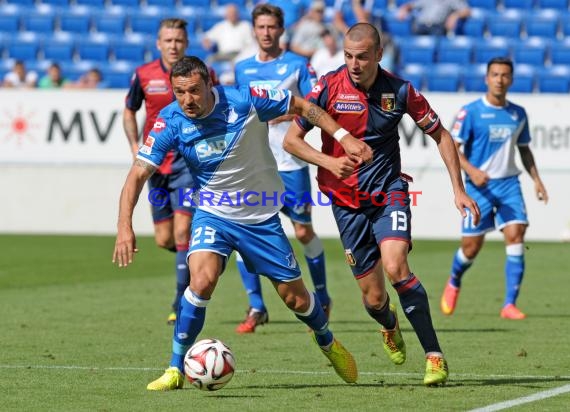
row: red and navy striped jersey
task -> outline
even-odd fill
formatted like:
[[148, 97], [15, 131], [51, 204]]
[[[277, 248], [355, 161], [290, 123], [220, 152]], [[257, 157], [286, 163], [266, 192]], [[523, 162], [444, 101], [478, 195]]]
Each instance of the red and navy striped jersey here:
[[[376, 80], [368, 91], [361, 89], [351, 79], [345, 65], [335, 71], [322, 76], [318, 83], [305, 98], [324, 109], [345, 129], [355, 137], [367, 143], [373, 150], [374, 160], [369, 164], [363, 164], [356, 168], [351, 176], [343, 180], [337, 178], [326, 169], [319, 167], [317, 177], [320, 190], [334, 199], [342, 199], [343, 203], [347, 203], [347, 193], [365, 192], [369, 194], [384, 191], [388, 184], [401, 175], [401, 166], [398, 125], [404, 114], [408, 113], [420, 128], [427, 134], [435, 132], [440, 126], [440, 120], [423, 95], [408, 82], [380, 68]], [[343, 148], [333, 137], [321, 130], [322, 152], [335, 157], [345, 156]], [[313, 126], [306, 120], [297, 116], [297, 124], [307, 132]], [[347, 205], [356, 209], [361, 205], [357, 195]]]
[[[170, 73], [163, 64], [161, 59], [157, 59], [153, 61], [138, 67], [132, 77], [130, 87], [124, 103], [129, 110], [138, 111], [141, 107], [144, 100], [145, 104], [146, 116], [143, 131], [143, 142], [153, 128], [159, 111], [175, 100], [169, 77]], [[178, 171], [186, 166], [184, 160], [177, 154], [172, 152], [167, 155], [157, 171], [162, 174], [170, 174]], [[217, 84], [217, 78], [214, 71], [210, 68], [210, 75], [213, 83]]]

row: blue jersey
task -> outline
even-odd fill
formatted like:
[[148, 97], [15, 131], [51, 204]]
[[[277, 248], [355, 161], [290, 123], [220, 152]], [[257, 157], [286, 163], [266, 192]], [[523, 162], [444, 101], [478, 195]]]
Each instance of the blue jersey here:
[[290, 92], [282, 90], [266, 90], [258, 88], [239, 88], [217, 86], [212, 89], [215, 100], [213, 111], [201, 118], [193, 119], [186, 116], [176, 101], [161, 110], [153, 128], [140, 150], [137, 157], [155, 166], [160, 165], [168, 150], [176, 150], [183, 156], [193, 176], [197, 189], [192, 196], [195, 207], [223, 218], [245, 224], [251, 224], [263, 222], [278, 212], [281, 205], [273, 198], [283, 191], [282, 182], [278, 174], [275, 160], [268, 145], [266, 121], [288, 113], [291, 97]]
[[517, 175], [521, 172], [515, 165], [515, 146], [527, 146], [531, 140], [526, 112], [523, 108], [510, 102], [503, 107], [492, 106], [484, 97], [463, 107], [457, 116], [451, 134], [455, 140], [464, 145], [464, 153], [468, 161], [479, 169], [487, 173], [491, 179], [503, 178]]
[[[260, 61], [257, 55], [238, 62], [235, 67], [235, 80], [238, 87], [246, 86], [267, 89], [289, 89], [293, 95], [303, 97], [308, 94], [316, 83], [316, 75], [308, 60], [294, 53], [286, 51], [274, 60], [268, 61]], [[284, 137], [290, 125], [289, 120], [268, 126], [270, 146], [277, 161], [279, 171], [288, 171], [300, 169], [306, 166], [306, 163], [284, 151], [282, 147]]]

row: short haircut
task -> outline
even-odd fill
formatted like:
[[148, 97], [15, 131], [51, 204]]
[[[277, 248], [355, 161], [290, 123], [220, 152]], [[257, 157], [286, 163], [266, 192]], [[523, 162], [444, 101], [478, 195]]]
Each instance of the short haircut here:
[[280, 28], [284, 28], [284, 15], [283, 11], [280, 7], [269, 4], [259, 4], [253, 9], [252, 14], [252, 25], [255, 26], [255, 22], [258, 17], [264, 15], [275, 17]]
[[514, 74], [514, 67], [513, 63], [511, 59], [507, 57], [493, 57], [487, 64], [487, 69], [486, 73], [488, 74], [490, 70], [491, 65], [496, 64], [501, 64], [509, 66], [511, 71], [511, 74]]
[[171, 82], [174, 77], [188, 77], [193, 74], [198, 73], [202, 78], [206, 84], [211, 81], [209, 71], [205, 63], [199, 58], [195, 56], [184, 56], [181, 60], [177, 61], [172, 67], [170, 77]]
[[382, 47], [381, 36], [379, 30], [373, 25], [369, 23], [355, 23], [347, 32], [345, 37], [353, 41], [360, 41], [367, 38], [371, 38], [377, 51]]
[[168, 18], [161, 20], [159, 27], [158, 34], [159, 37], [161, 29], [165, 28], [172, 29], [179, 29], [183, 30], [186, 36], [187, 37], [188, 37], [187, 28], [187, 21], [183, 19], [177, 18]]

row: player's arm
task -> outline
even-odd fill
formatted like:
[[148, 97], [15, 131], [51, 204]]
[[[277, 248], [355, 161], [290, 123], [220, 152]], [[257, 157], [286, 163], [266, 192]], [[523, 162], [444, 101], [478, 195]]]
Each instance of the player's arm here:
[[337, 158], [327, 155], [315, 149], [303, 139], [307, 132], [300, 127], [296, 122], [292, 122], [284, 138], [283, 149], [292, 154], [300, 159], [328, 170], [340, 179], [345, 179], [351, 175], [359, 162], [348, 157], [344, 156]]
[[[318, 127], [337, 139], [352, 161], [359, 163], [372, 161], [373, 154], [371, 149], [366, 143], [355, 138], [347, 131], [342, 128], [331, 116], [318, 106], [300, 97], [292, 96], [289, 108], [289, 114], [295, 114], [303, 117], [314, 126]], [[297, 141], [287, 142], [284, 139], [284, 149], [302, 159], [314, 164], [314, 162], [306, 159], [300, 155], [299, 151], [288, 145]], [[290, 151], [295, 149], [295, 152]]]
[[451, 181], [455, 198], [455, 205], [463, 217], [466, 217], [465, 207], [469, 210], [473, 218], [474, 225], [478, 224], [480, 217], [480, 212], [477, 203], [466, 193], [461, 176], [459, 156], [457, 148], [449, 132], [441, 125], [430, 135], [437, 144], [441, 156], [448, 171]]
[[461, 168], [465, 171], [471, 180], [477, 187], [481, 187], [487, 184], [491, 177], [483, 170], [479, 169], [469, 162], [467, 158], [461, 149], [461, 143], [455, 142], [457, 150]]
[[136, 247], [136, 238], [132, 226], [132, 215], [140, 194], [144, 185], [147, 180], [155, 171], [156, 167], [147, 162], [136, 158], [129, 172], [121, 192], [119, 206], [119, 214], [117, 226], [117, 236], [113, 256], [113, 263], [117, 262], [119, 267], [126, 266], [132, 262], [134, 253], [138, 251]]
[[544, 185], [539, 175], [538, 170], [536, 166], [532, 152], [529, 146], [523, 145], [518, 146], [518, 147], [522, 162], [525, 169], [529, 174], [533, 180], [535, 188], [535, 192], [539, 200], [543, 200], [546, 204], [548, 201], [548, 195]]
[[123, 128], [129, 144], [133, 157], [135, 157], [139, 149], [139, 138], [137, 121], [136, 116], [136, 111], [132, 110], [126, 107], [123, 112]]

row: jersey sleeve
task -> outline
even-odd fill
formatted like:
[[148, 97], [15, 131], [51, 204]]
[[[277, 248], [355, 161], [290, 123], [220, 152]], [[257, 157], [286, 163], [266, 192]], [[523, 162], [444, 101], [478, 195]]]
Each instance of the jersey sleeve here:
[[[306, 96], [305, 99], [314, 104], [320, 107], [326, 111], [326, 106], [328, 98], [328, 89], [325, 77], [321, 77], [321, 78]], [[312, 130], [313, 126], [308, 120], [300, 116], [296, 116], [295, 121], [300, 128], [306, 131]]]
[[136, 70], [131, 79], [130, 87], [125, 100], [125, 104], [126, 108], [134, 111], [138, 111], [141, 107], [144, 99], [145, 98], [141, 83], [137, 72]]
[[167, 154], [173, 147], [173, 125], [164, 120], [162, 110], [158, 116], [154, 124], [152, 129], [146, 137], [143, 144], [138, 151], [137, 158], [147, 162], [158, 168], [162, 163]]
[[524, 122], [524, 124], [521, 132], [517, 140], [517, 145], [520, 146], [526, 146], [530, 144], [531, 139], [528, 121], [528, 118], [525, 110], [523, 108], [522, 110], [522, 114], [523, 114], [522, 118]]
[[471, 128], [471, 118], [467, 109], [464, 106], [457, 114], [452, 128], [451, 130], [451, 134], [454, 140], [461, 144], [465, 144], [469, 139]]
[[265, 122], [288, 113], [291, 100], [291, 93], [289, 90], [281, 89], [264, 89], [258, 86], [253, 87], [243, 87], [240, 89], [242, 93], [247, 95], [247, 99], [251, 101], [256, 110], [261, 121]]
[[427, 134], [430, 134], [434, 132], [440, 127], [441, 123], [439, 117], [431, 107], [423, 95], [409, 83], [407, 83], [407, 112], [422, 131]]
[[305, 96], [309, 93], [316, 84], [317, 80], [316, 73], [314, 69], [308, 61], [307, 61], [301, 66], [299, 75], [298, 88], [302, 95]]

